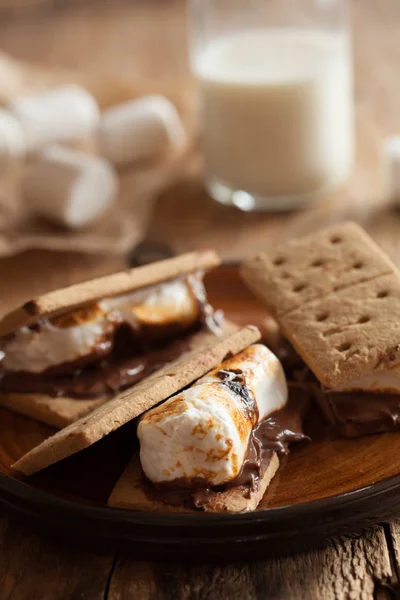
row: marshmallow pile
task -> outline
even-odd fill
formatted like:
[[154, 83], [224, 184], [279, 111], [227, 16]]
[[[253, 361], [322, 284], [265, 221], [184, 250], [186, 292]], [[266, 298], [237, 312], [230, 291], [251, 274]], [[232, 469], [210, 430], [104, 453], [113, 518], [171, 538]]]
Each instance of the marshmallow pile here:
[[[0, 110], [0, 176], [16, 161], [23, 162], [25, 166], [21, 181], [22, 193], [31, 211], [54, 222], [72, 229], [82, 227], [93, 221], [111, 205], [118, 193], [118, 179], [117, 168], [137, 162], [162, 156], [168, 149], [184, 147], [186, 140], [185, 130], [175, 106], [164, 96], [148, 96], [113, 107], [101, 113], [94, 97], [85, 89], [76, 85], [66, 85], [32, 96], [17, 98], [6, 108]], [[90, 137], [96, 141], [97, 155], [79, 151], [73, 147]]]

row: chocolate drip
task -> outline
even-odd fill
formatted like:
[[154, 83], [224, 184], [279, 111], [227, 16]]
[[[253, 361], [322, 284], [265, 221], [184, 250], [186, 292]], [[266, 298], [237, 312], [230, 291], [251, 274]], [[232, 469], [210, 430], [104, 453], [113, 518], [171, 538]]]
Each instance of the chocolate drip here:
[[[233, 488], [243, 488], [243, 494], [248, 498], [256, 490], [260, 481], [268, 467], [274, 453], [287, 454], [290, 446], [295, 443], [311, 439], [303, 433], [302, 422], [309, 405], [309, 395], [307, 390], [300, 386], [295, 385], [290, 387], [289, 399], [284, 408], [273, 413], [252, 430], [242, 467], [238, 475], [231, 481], [220, 486], [204, 487], [204, 482], [198, 481], [191, 481], [188, 490], [188, 482], [176, 480], [170, 484], [156, 487], [146, 480], [146, 490], [149, 495], [168, 504], [199, 509], [203, 509], [216, 493], [226, 491]], [[172, 484], [175, 489], [170, 489]]]
[[343, 437], [358, 437], [376, 433], [381, 433], [393, 431], [400, 429], [400, 395], [384, 393], [371, 393], [359, 391], [354, 392], [340, 393], [330, 393], [326, 395], [329, 400], [330, 405], [338, 430]]

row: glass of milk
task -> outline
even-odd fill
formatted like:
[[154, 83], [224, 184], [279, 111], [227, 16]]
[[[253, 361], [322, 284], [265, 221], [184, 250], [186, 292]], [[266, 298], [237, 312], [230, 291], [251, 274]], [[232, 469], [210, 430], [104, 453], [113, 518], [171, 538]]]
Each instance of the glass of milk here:
[[352, 168], [354, 148], [351, 45], [348, 9], [348, 0], [190, 0], [190, 43], [193, 69], [198, 80], [201, 105], [206, 186], [210, 195], [220, 203], [236, 206], [244, 210], [288, 210], [314, 203], [345, 184]]

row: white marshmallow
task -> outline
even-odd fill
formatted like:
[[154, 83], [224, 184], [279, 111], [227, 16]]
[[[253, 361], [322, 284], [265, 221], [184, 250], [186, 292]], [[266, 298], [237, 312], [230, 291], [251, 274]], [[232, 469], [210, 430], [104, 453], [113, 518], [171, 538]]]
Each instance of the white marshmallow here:
[[10, 162], [16, 159], [21, 159], [25, 156], [27, 148], [26, 138], [22, 127], [14, 115], [9, 111], [0, 108], [0, 173], [5, 169]]
[[22, 182], [22, 190], [30, 209], [38, 214], [55, 222], [73, 229], [85, 226], [98, 217], [115, 199], [118, 191], [118, 178], [113, 168], [106, 160], [58, 145], [50, 145], [41, 151], [26, 169]]
[[31, 151], [37, 150], [48, 143], [57, 142], [77, 142], [81, 140], [89, 133], [95, 129], [99, 120], [99, 108], [93, 96], [83, 88], [76, 85], [65, 85], [36, 95], [20, 97], [10, 104], [9, 108], [19, 120], [26, 134], [28, 146]]
[[[283, 407], [287, 401], [288, 394], [285, 376], [279, 360], [265, 346], [255, 345], [226, 361], [191, 387], [146, 413], [141, 419], [138, 426], [138, 435], [140, 442], [140, 458], [143, 470], [148, 478], [155, 483], [170, 482], [176, 479], [203, 479], [206, 485], [216, 486], [229, 481], [238, 475], [242, 465], [253, 426], [273, 412]], [[240, 368], [244, 380], [253, 393], [259, 412], [258, 417], [247, 410], [240, 396], [223, 383], [217, 373]]]
[[111, 161], [118, 165], [126, 164], [134, 161], [156, 157], [164, 152], [170, 147], [183, 147], [186, 141], [186, 137], [182, 122], [174, 105], [166, 98], [162, 96], [148, 96], [106, 110], [101, 117], [99, 128], [99, 142], [102, 154]]
[[400, 366], [397, 366], [390, 369], [382, 371], [377, 371], [369, 375], [366, 375], [345, 386], [333, 388], [331, 392], [347, 392], [360, 391], [380, 393], [400, 394]]
[[[109, 320], [100, 306], [96, 305], [92, 311], [77, 311], [70, 316], [64, 317], [64, 326], [59, 318], [54, 323], [46, 322], [41, 325], [39, 330], [33, 330], [27, 327], [21, 329], [3, 345], [4, 357], [2, 361], [2, 368], [8, 371], [25, 371], [33, 373], [39, 373], [50, 367], [73, 361], [86, 356], [92, 354], [98, 344], [113, 333], [116, 323]], [[65, 319], [69, 319], [68, 326], [65, 326]]]

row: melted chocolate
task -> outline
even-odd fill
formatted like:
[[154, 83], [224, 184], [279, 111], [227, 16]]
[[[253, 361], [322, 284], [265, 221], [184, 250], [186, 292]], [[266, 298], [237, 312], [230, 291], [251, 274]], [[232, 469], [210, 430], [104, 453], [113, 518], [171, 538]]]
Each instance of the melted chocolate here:
[[[378, 433], [382, 433], [400, 430], [400, 395], [385, 393], [371, 393], [359, 391], [342, 393], [324, 393], [318, 381], [299, 356], [289, 342], [282, 337], [279, 342], [279, 347], [273, 350], [281, 361], [288, 379], [301, 382], [317, 384], [315, 390], [319, 389], [318, 397], [320, 401], [327, 400], [338, 431], [343, 437], [352, 438]], [[398, 345], [394, 350], [381, 357], [381, 362], [390, 363], [396, 359], [396, 354], [400, 349]]]
[[87, 365], [82, 368], [77, 367], [72, 374], [55, 374], [8, 373], [4, 375], [1, 381], [1, 390], [7, 392], [35, 393], [44, 394], [55, 397], [70, 397], [78, 400], [106, 396], [130, 387], [151, 374], [166, 364], [176, 359], [188, 349], [190, 343], [191, 335], [186, 335], [171, 342], [166, 342], [135, 356], [129, 358], [114, 354], [95, 364]]
[[[92, 354], [81, 359], [52, 367], [38, 374], [26, 372], [0, 372], [0, 390], [6, 392], [35, 393], [56, 397], [69, 397], [79, 400], [107, 396], [132, 386], [162, 367], [182, 355], [189, 347], [192, 334], [204, 326], [217, 335], [220, 334], [221, 314], [215, 318], [212, 307], [208, 304], [202, 280], [195, 276], [188, 276], [187, 281], [199, 305], [199, 314], [191, 323], [141, 324], [136, 330], [125, 323], [120, 324], [113, 334], [112, 339], [100, 340]], [[38, 323], [34, 326], [40, 329], [42, 324]]]
[[210, 487], [204, 487], [204, 482], [196, 481], [187, 482], [183, 480], [171, 482], [175, 489], [171, 489], [170, 484], [156, 488], [152, 483], [145, 479], [145, 487], [149, 496], [170, 504], [198, 509], [203, 509], [216, 493], [239, 487], [243, 488], [244, 497], [249, 497], [257, 488], [259, 482], [268, 467], [274, 453], [287, 454], [290, 446], [294, 443], [310, 439], [303, 433], [302, 422], [309, 405], [309, 394], [306, 389], [294, 383], [289, 389], [289, 400], [285, 407], [273, 413], [252, 430], [243, 464], [239, 473], [233, 480], [220, 486]]
[[343, 437], [358, 437], [376, 433], [381, 433], [393, 431], [400, 429], [400, 395], [381, 393], [370, 393], [369, 392], [334, 393], [330, 393], [326, 394], [329, 400], [330, 405], [338, 430]]

